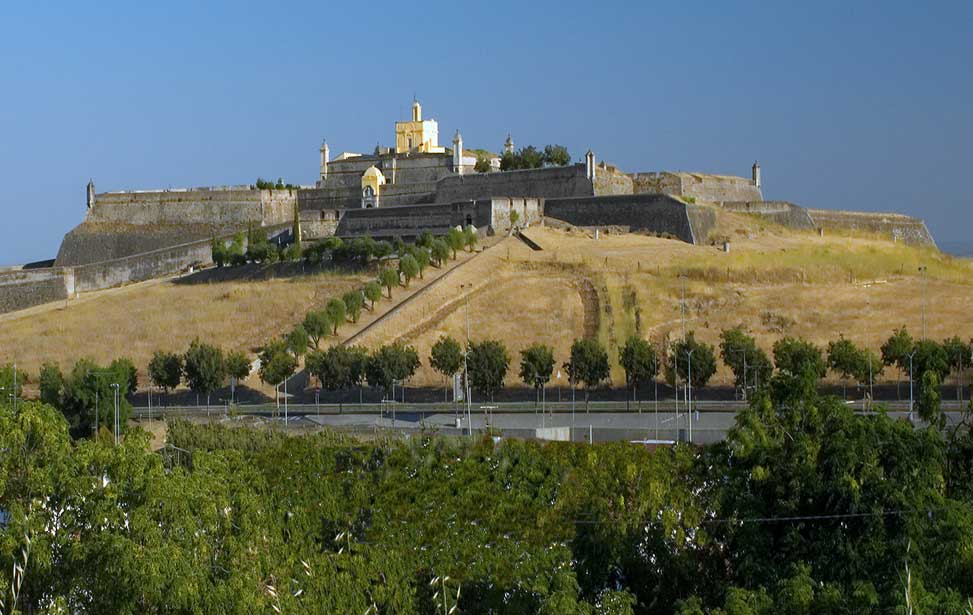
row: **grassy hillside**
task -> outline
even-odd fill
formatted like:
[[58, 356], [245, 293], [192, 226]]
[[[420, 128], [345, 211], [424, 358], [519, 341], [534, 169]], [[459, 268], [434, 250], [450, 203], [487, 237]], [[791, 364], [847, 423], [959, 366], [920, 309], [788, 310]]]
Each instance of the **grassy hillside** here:
[[[952, 335], [973, 338], [973, 321], [968, 316], [973, 299], [973, 262], [868, 236], [826, 236], [788, 231], [744, 215], [720, 214], [718, 233], [731, 238], [731, 251], [635, 234], [601, 234], [598, 240], [580, 230], [529, 229], [529, 236], [544, 249], [536, 252], [515, 238], [503, 239], [477, 257], [461, 256], [459, 266], [388, 318], [368, 328], [353, 341], [372, 347], [398, 340], [416, 345], [424, 364], [412, 384], [439, 385], [442, 378], [428, 367], [429, 348], [441, 334], [466, 339], [468, 304], [472, 338], [499, 338], [510, 348], [512, 368], [508, 383], [515, 383], [520, 350], [537, 340], [553, 345], [558, 363], [565, 361], [573, 338], [594, 334], [610, 347], [613, 358], [628, 335], [636, 334], [660, 344], [682, 336], [681, 297], [685, 288], [686, 326], [706, 342], [716, 344], [721, 329], [743, 324], [766, 350], [782, 335], [796, 335], [823, 344], [842, 335], [876, 350], [895, 327], [906, 325], [919, 336], [924, 295], [928, 336], [939, 339]], [[197, 336], [231, 349], [250, 349], [292, 327], [310, 307], [321, 307], [328, 298], [358, 286], [372, 274], [323, 274], [283, 279], [226, 281], [197, 284], [160, 281], [95, 293], [72, 302], [0, 317], [0, 361], [15, 360], [35, 375], [42, 361], [52, 359], [66, 366], [83, 355], [104, 362], [127, 355], [142, 369], [155, 349], [182, 350]], [[341, 340], [357, 334], [390, 307], [442, 273], [432, 268], [425, 283], [395, 291], [393, 301], [383, 301], [378, 314], [367, 314], [360, 325], [343, 327]], [[722, 366], [713, 383], [730, 382], [730, 375]], [[612, 377], [621, 384], [624, 375], [615, 364]]]

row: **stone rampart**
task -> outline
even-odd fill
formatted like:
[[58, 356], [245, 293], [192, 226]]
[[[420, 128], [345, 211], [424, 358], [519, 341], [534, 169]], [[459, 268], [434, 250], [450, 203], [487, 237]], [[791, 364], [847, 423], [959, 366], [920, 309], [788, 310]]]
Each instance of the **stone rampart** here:
[[308, 240], [313, 240], [328, 237], [335, 235], [337, 228], [339, 211], [333, 210], [309, 210], [300, 212], [299, 216], [302, 234], [302, 238]]
[[489, 199], [493, 197], [559, 198], [593, 196], [594, 192], [592, 184], [585, 176], [585, 169], [583, 165], [568, 165], [570, 166], [465, 175], [451, 175], [438, 181], [435, 197], [435, 203], [447, 203], [472, 199]]
[[75, 293], [75, 281], [73, 269], [67, 268], [48, 268], [46, 269], [25, 269], [0, 272], [0, 313], [18, 310], [46, 303], [70, 298]]
[[290, 219], [297, 196], [296, 190], [216, 189], [193, 189], [185, 190], [103, 193], [96, 195], [94, 205], [87, 214], [86, 221], [101, 223], [120, 223], [134, 225], [171, 225], [202, 224], [229, 227], [240, 227], [252, 222], [268, 225], [278, 224]]
[[895, 241], [902, 241], [909, 244], [918, 245], [936, 246], [934, 239], [922, 219], [895, 213], [855, 212], [832, 210], [809, 209], [808, 212], [815, 226], [826, 230], [851, 231], [859, 231], [884, 235], [889, 237]]
[[490, 200], [482, 200], [440, 204], [415, 205], [385, 208], [353, 209], [343, 211], [337, 226], [336, 235], [342, 238], [368, 236], [375, 238], [415, 238], [425, 231], [439, 235], [444, 234], [452, 227], [471, 224], [480, 229], [487, 229], [492, 223], [492, 209]]
[[631, 176], [620, 171], [614, 166], [608, 165], [602, 162], [595, 171], [594, 194], [598, 196], [617, 195], [629, 195], [634, 193], [634, 183]]
[[635, 193], [649, 193], [672, 194], [712, 203], [733, 202], [754, 202], [763, 200], [761, 191], [748, 179], [740, 177], [681, 172], [645, 172], [631, 174]]
[[715, 213], [708, 207], [687, 204], [668, 195], [656, 194], [640, 194], [578, 198], [549, 199], [544, 202], [544, 215], [578, 226], [616, 226], [626, 228], [633, 232], [646, 232], [671, 235], [689, 243], [705, 243], [711, 230], [715, 225]]
[[807, 209], [792, 203], [784, 201], [731, 202], [727, 201], [722, 203], [724, 209], [732, 212], [756, 215], [787, 228], [802, 230], [814, 230], [815, 225], [810, 216]]

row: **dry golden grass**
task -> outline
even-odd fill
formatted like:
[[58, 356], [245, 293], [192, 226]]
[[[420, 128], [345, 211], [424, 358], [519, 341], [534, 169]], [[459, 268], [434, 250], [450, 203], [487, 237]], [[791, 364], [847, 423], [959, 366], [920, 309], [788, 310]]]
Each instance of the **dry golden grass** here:
[[369, 276], [324, 273], [288, 279], [182, 284], [172, 280], [134, 285], [91, 294], [66, 304], [53, 304], [40, 309], [7, 315], [0, 320], [0, 353], [5, 361], [13, 361], [35, 375], [43, 361], [55, 361], [66, 369], [83, 356], [105, 364], [120, 356], [130, 357], [142, 373], [155, 350], [184, 351], [195, 337], [219, 345], [227, 350], [249, 350], [301, 321], [309, 308], [323, 306], [328, 299], [361, 285]]
[[[444, 333], [461, 340], [466, 338], [466, 301], [468, 297], [472, 338], [499, 338], [509, 348], [512, 364], [508, 384], [516, 382], [520, 350], [538, 341], [552, 345], [559, 364], [567, 359], [570, 341], [587, 333], [595, 334], [611, 349], [614, 383], [624, 381], [617, 363], [617, 350], [631, 334], [663, 344], [682, 335], [681, 295], [685, 283], [686, 327], [714, 346], [722, 329], [743, 324], [767, 351], [781, 335], [801, 336], [821, 345], [842, 335], [876, 350], [896, 326], [907, 325], [916, 336], [922, 331], [921, 312], [925, 295], [927, 333], [931, 338], [973, 337], [969, 307], [973, 302], [973, 261], [953, 258], [932, 250], [908, 247], [872, 236], [827, 236], [789, 231], [749, 216], [720, 212], [718, 228], [731, 237], [731, 251], [636, 234], [601, 234], [597, 242], [587, 231], [532, 228], [527, 234], [545, 249], [534, 252], [516, 238], [503, 239], [477, 257], [461, 256], [460, 266], [445, 273], [432, 268], [424, 282], [394, 290], [392, 301], [383, 300], [376, 312], [343, 329], [343, 339], [364, 329], [390, 307], [428, 284], [428, 290], [354, 340], [368, 347], [399, 340], [416, 345], [423, 363], [412, 384], [438, 386], [443, 380], [428, 365], [429, 348]], [[365, 276], [329, 275], [294, 279], [185, 286], [161, 281], [98, 293], [61, 306], [0, 318], [0, 355], [36, 372], [42, 360], [55, 359], [64, 366], [85, 355], [101, 361], [128, 355], [142, 368], [155, 349], [183, 350], [196, 335], [230, 349], [249, 349], [290, 328], [310, 307], [323, 305], [327, 298], [361, 284]], [[722, 365], [713, 383], [729, 383], [730, 375]], [[919, 277], [918, 266], [928, 267], [925, 277]]]
[[[692, 246], [678, 241], [631, 234], [602, 234], [596, 242], [589, 232], [534, 228], [527, 234], [545, 250], [536, 252], [511, 239], [484, 255], [484, 262], [457, 270], [454, 282], [411, 306], [408, 312], [391, 318], [366, 341], [371, 346], [398, 339], [414, 344], [426, 363], [430, 346], [443, 333], [465, 340], [464, 283], [471, 283], [470, 304], [473, 339], [496, 338], [506, 342], [514, 365], [507, 383], [515, 383], [520, 350], [538, 340], [553, 345], [558, 363], [566, 360], [571, 339], [585, 334], [585, 307], [579, 290], [587, 282], [597, 291], [596, 314], [587, 318], [597, 326], [597, 335], [612, 351], [614, 383], [621, 384], [625, 376], [617, 364], [617, 349], [634, 333], [660, 344], [681, 336], [682, 273], [686, 273], [686, 326], [706, 342], [717, 345], [721, 330], [738, 325], [746, 327], [766, 350], [782, 335], [802, 336], [822, 346], [841, 335], [876, 350], [895, 327], [906, 325], [916, 336], [922, 332], [922, 298], [925, 292], [927, 335], [938, 340], [952, 335], [973, 338], [973, 321], [968, 315], [973, 299], [973, 263], [928, 249], [915, 248], [874, 237], [825, 236], [787, 231], [745, 216], [726, 215], [720, 219], [725, 228], [747, 228], [735, 237], [729, 255], [712, 246]], [[418, 373], [414, 384], [434, 385], [442, 379], [425, 364]], [[730, 383], [730, 374], [722, 365], [713, 383]], [[927, 266], [926, 278], [919, 277], [918, 266]]]

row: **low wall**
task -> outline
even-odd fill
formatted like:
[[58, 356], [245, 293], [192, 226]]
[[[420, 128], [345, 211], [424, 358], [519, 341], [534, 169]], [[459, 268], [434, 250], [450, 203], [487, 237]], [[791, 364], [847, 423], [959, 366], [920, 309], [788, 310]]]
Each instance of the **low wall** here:
[[813, 230], [815, 226], [807, 209], [786, 201], [758, 201], [756, 202], [723, 202], [722, 207], [728, 211], [755, 215], [785, 227], [800, 230]]
[[889, 237], [896, 241], [902, 241], [909, 244], [918, 245], [936, 246], [934, 239], [922, 219], [895, 213], [854, 212], [831, 210], [809, 209], [808, 212], [815, 226], [825, 229], [859, 231], [882, 234]]
[[118, 259], [217, 236], [245, 227], [245, 225], [225, 227], [208, 225], [135, 225], [108, 223], [85, 222], [67, 233], [61, 243], [55, 263], [59, 267], [76, 266]]
[[656, 194], [629, 195], [557, 199], [547, 199], [544, 204], [544, 215], [578, 226], [614, 226], [627, 227], [630, 231], [669, 234], [689, 243], [705, 243], [716, 221], [715, 213], [707, 207], [686, 204], [668, 195]]
[[0, 313], [18, 310], [46, 303], [70, 298], [75, 293], [75, 283], [74, 272], [69, 268], [48, 268], [50, 269], [16, 270], [0, 272]]
[[616, 167], [601, 163], [596, 170], [595, 174], [594, 189], [595, 196], [620, 195], [630, 195], [634, 193], [634, 183], [631, 176], [620, 171]]
[[473, 199], [488, 199], [497, 197], [555, 198], [593, 196], [594, 192], [591, 182], [585, 177], [585, 169], [583, 165], [571, 165], [563, 167], [555, 167], [536, 169], [448, 176], [438, 181], [435, 196], [435, 203], [448, 203]]
[[[342, 238], [366, 236], [377, 238], [415, 238], [425, 231], [438, 235], [445, 234], [452, 227], [471, 224], [482, 230], [490, 228], [493, 221], [493, 209], [491, 200], [483, 199], [475, 201], [467, 201], [455, 203], [418, 205], [385, 208], [351, 209], [342, 212], [335, 234]], [[509, 225], [509, 211], [507, 217]]]

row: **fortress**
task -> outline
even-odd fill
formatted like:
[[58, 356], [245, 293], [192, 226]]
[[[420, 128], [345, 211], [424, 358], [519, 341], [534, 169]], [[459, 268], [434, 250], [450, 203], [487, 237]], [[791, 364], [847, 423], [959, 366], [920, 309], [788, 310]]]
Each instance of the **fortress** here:
[[[903, 215], [810, 210], [785, 201], [763, 201], [761, 169], [755, 161], [749, 178], [669, 171], [626, 173], [586, 152], [582, 163], [501, 172], [501, 155], [465, 148], [458, 129], [449, 148], [439, 144], [438, 122], [423, 118], [420, 102], [413, 101], [411, 120], [395, 122], [394, 147], [377, 146], [372, 154], [344, 152], [332, 159], [326, 140], [320, 147], [320, 173], [314, 185], [277, 189], [237, 186], [96, 193], [93, 181], [87, 185], [85, 219], [65, 236], [52, 266], [0, 270], [0, 312], [71, 297], [74, 293], [152, 278], [211, 263], [209, 246], [211, 238], [230, 235], [252, 225], [266, 227], [270, 236], [287, 236], [297, 215], [304, 241], [331, 236], [415, 237], [426, 230], [438, 234], [455, 225], [473, 225], [483, 234], [509, 233], [514, 210], [523, 223], [532, 224], [551, 219], [582, 227], [613, 226], [631, 231], [668, 235], [694, 244], [708, 243], [719, 209], [758, 215], [781, 225], [801, 229], [854, 229], [884, 234], [901, 242], [935, 245], [923, 221]], [[503, 154], [514, 154], [514, 140], [508, 134]]]

